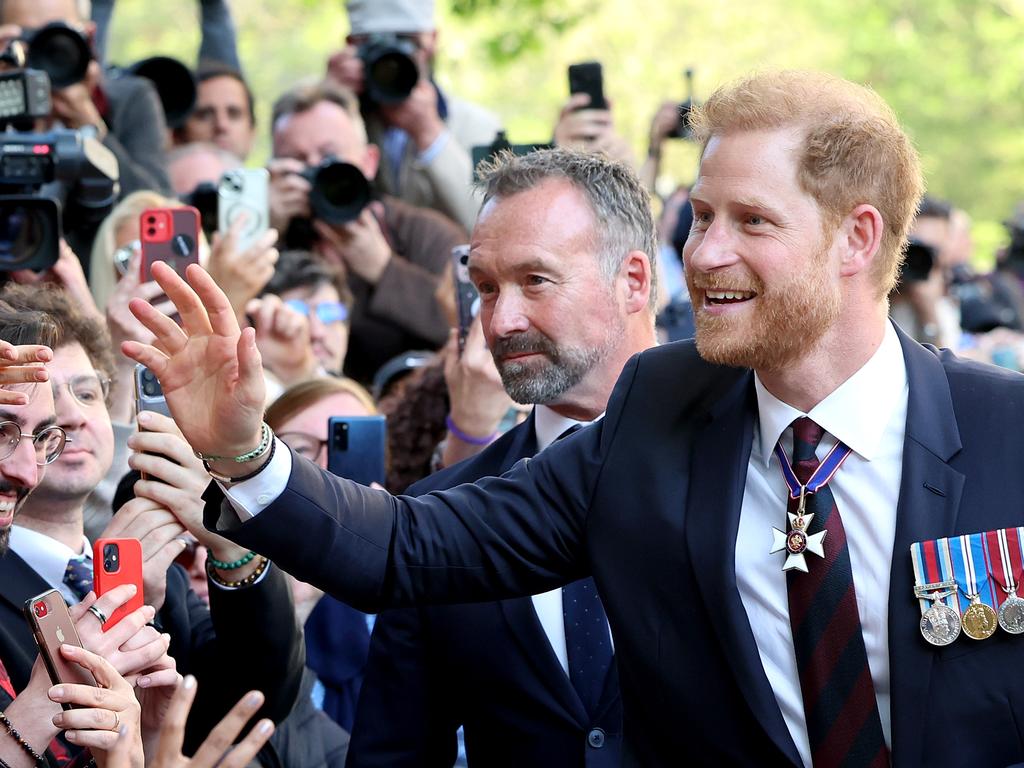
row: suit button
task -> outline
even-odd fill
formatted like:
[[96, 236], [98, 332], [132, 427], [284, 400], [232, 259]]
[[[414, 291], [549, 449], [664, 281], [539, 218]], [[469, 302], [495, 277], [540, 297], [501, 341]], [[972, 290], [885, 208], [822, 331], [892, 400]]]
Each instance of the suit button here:
[[590, 747], [597, 749], [599, 749], [603, 747], [605, 743], [605, 732], [600, 728], [592, 728], [587, 735], [587, 740]]

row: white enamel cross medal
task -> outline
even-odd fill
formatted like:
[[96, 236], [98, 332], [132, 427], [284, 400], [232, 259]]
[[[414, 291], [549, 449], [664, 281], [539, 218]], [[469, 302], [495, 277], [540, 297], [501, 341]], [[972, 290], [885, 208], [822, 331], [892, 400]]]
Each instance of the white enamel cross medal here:
[[800, 488], [800, 501], [797, 513], [787, 513], [790, 529], [788, 533], [773, 526], [773, 545], [770, 552], [775, 553], [784, 550], [788, 553], [782, 568], [784, 572], [794, 569], [804, 572], [808, 572], [805, 554], [809, 552], [820, 557], [824, 556], [823, 541], [828, 530], [823, 530], [815, 534], [807, 535], [806, 530], [814, 516], [813, 514], [805, 514], [805, 505], [806, 485]]

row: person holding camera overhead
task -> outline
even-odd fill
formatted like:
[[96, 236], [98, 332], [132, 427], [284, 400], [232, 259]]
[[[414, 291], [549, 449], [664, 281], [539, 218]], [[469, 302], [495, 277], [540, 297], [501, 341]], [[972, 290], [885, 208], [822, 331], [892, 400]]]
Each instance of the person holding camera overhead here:
[[329, 59], [326, 76], [358, 94], [370, 140], [382, 149], [380, 171], [374, 183], [377, 189], [411, 204], [436, 209], [471, 230], [481, 200], [469, 184], [472, 177], [471, 147], [491, 144], [502, 125], [498, 117], [476, 105], [455, 98], [441, 90], [432, 77], [439, 33], [434, 24], [434, 0], [348, 0], [346, 6], [351, 28], [344, 47]]
[[378, 173], [380, 149], [367, 141], [366, 131], [353, 95], [327, 81], [297, 86], [279, 98], [273, 107], [270, 206], [271, 225], [283, 234], [284, 247], [314, 250], [322, 259], [345, 272], [354, 298], [349, 349], [345, 362], [345, 374], [365, 384], [385, 361], [409, 349], [440, 348], [448, 337], [448, 323], [435, 297], [439, 276], [447, 266], [453, 246], [468, 241], [466, 231], [435, 211], [417, 207], [386, 195], [376, 199], [369, 185]]

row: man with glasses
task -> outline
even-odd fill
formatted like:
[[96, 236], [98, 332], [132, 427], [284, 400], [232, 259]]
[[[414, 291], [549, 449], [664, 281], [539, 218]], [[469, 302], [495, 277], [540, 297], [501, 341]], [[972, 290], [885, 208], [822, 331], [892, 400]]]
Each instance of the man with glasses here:
[[[289, 586], [283, 574], [260, 558], [246, 556], [248, 551], [205, 535], [200, 522], [205, 473], [169, 420], [150, 413], [149, 432], [132, 437], [143, 442], [132, 457], [132, 464], [149, 462], [151, 495], [162, 496], [160, 501], [138, 495], [120, 508], [99, 536], [139, 538], [143, 549], [144, 602], [158, 610], [153, 623], [170, 637], [170, 651], [181, 674], [194, 674], [202, 683], [191, 735], [203, 738], [233, 703], [253, 687], [254, 669], [267, 676], [259, 681], [267, 696], [264, 714], [280, 721], [290, 709], [300, 686], [303, 653], [300, 631], [294, 622], [276, 621], [272, 630], [253, 631], [253, 616], [293, 616]], [[0, 296], [17, 310], [44, 312], [56, 325], [52, 362], [47, 365], [51, 385], [45, 387], [52, 415], [49, 422], [19, 421], [20, 431], [38, 434], [51, 423], [65, 431], [70, 440], [62, 455], [53, 457], [59, 438], [38, 438], [41, 461], [56, 457], [23, 505], [11, 534], [10, 551], [0, 561], [0, 659], [18, 690], [26, 684], [36, 651], [32, 635], [21, 614], [25, 600], [50, 588], [57, 588], [71, 605], [80, 602], [93, 586], [92, 544], [85, 534], [83, 512], [87, 499], [107, 476], [114, 458], [115, 438], [106, 402], [113, 365], [109, 336], [99, 320], [79, 314], [65, 293], [45, 287], [8, 285]], [[208, 610], [190, 588], [184, 570], [170, 565], [185, 546], [181, 536], [188, 526], [226, 568], [208, 568], [211, 606]], [[245, 643], [246, 651], [224, 650]], [[0, 421], [14, 421], [0, 409]]]

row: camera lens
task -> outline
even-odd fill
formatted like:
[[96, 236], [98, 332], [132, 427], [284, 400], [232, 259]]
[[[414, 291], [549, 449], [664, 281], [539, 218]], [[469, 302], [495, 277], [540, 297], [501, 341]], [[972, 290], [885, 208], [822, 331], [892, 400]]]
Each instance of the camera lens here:
[[45, 222], [42, 215], [42, 211], [19, 205], [5, 206], [0, 209], [0, 270], [6, 271], [20, 268], [21, 264], [34, 256], [42, 244], [45, 236]]
[[38, 31], [29, 43], [27, 60], [29, 67], [46, 71], [54, 88], [63, 88], [82, 81], [86, 74], [91, 57], [89, 46], [82, 34], [60, 22], [47, 25]]
[[310, 201], [315, 217], [332, 224], [342, 224], [356, 219], [371, 199], [371, 191], [369, 183], [360, 170], [352, 164], [335, 161], [330, 161], [325, 163], [317, 170], [313, 179], [313, 189], [310, 195]]

